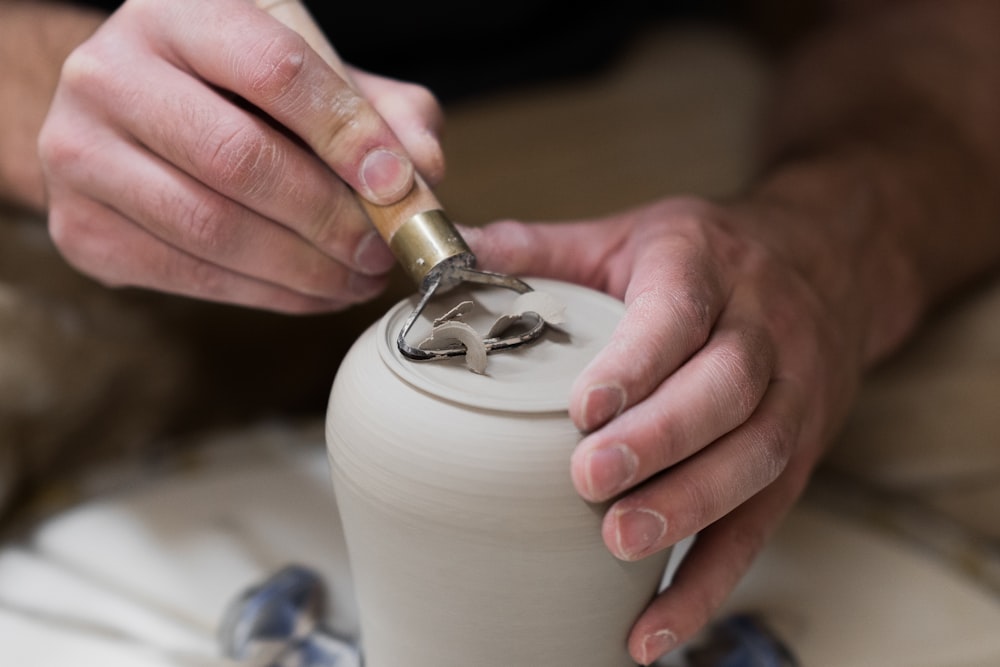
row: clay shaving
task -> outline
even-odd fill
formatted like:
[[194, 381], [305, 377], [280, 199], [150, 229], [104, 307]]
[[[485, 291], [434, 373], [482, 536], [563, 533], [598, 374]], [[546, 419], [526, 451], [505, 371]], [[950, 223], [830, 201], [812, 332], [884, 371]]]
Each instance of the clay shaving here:
[[472, 372], [484, 375], [487, 363], [487, 351], [482, 339], [473, 327], [463, 322], [455, 320], [449, 320], [435, 326], [429, 338], [420, 343], [419, 348], [424, 349], [434, 348], [439, 349], [458, 344], [465, 347], [466, 352], [464, 356], [466, 365]]
[[442, 316], [433, 321], [433, 327], [437, 327], [444, 323], [454, 320], [459, 319], [472, 310], [474, 306], [473, 302], [469, 300], [461, 302]]
[[557, 326], [565, 323], [566, 304], [549, 293], [537, 291], [532, 291], [518, 296], [514, 302], [514, 313], [520, 316], [528, 312], [533, 312], [539, 315], [548, 325]]
[[[472, 371], [484, 375], [487, 363], [487, 351], [482, 337], [469, 325], [461, 321], [462, 317], [473, 309], [473, 301], [463, 301], [433, 322], [431, 336], [419, 344], [419, 349], [440, 349], [461, 346], [466, 350], [465, 359], [467, 367]], [[566, 305], [550, 294], [545, 292], [533, 291], [519, 295], [513, 302], [511, 311], [500, 316], [490, 328], [485, 338], [489, 339], [498, 337], [506, 330], [520, 321], [527, 314], [532, 313], [537, 315], [549, 326], [557, 328], [565, 322]]]

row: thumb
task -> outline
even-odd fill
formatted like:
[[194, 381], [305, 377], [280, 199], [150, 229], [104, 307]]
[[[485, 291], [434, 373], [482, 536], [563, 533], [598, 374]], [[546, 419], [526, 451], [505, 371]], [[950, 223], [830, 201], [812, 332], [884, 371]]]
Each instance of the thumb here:
[[624, 233], [615, 225], [603, 225], [593, 222], [528, 223], [511, 220], [503, 220], [480, 227], [462, 227], [461, 232], [475, 254], [481, 269], [518, 276], [533, 276], [560, 280], [600, 288], [606, 283], [609, 256], [620, 246]]

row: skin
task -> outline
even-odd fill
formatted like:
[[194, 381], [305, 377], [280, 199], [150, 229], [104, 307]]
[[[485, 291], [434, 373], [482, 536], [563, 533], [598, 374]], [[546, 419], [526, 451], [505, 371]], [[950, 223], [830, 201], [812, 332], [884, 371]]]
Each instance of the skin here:
[[615, 500], [604, 518], [603, 535], [608, 548], [622, 560], [636, 560], [697, 534], [670, 587], [638, 619], [629, 638], [630, 654], [644, 666], [690, 638], [711, 619], [800, 494], [847, 413], [863, 373], [905, 341], [927, 312], [958, 289], [1000, 266], [1000, 126], [994, 120], [1000, 101], [999, 7], [994, 2], [901, 2], [859, 9], [794, 55], [782, 82], [768, 126], [769, 162], [746, 193], [727, 203], [673, 197], [603, 219], [556, 224], [504, 222], [467, 234], [487, 266], [508, 273], [552, 277], [586, 284], [624, 299], [628, 310], [611, 343], [579, 377], [572, 391], [571, 416], [586, 435], [572, 457], [572, 477], [581, 496], [594, 501]]
[[[920, 1], [840, 4], [838, 18], [789, 57], [766, 125], [764, 158], [758, 176], [740, 197], [724, 202], [672, 197], [601, 219], [556, 223], [504, 221], [465, 233], [484, 267], [506, 273], [551, 277], [586, 284], [623, 299], [628, 310], [611, 343], [580, 376], [571, 394], [571, 415], [585, 435], [571, 461], [573, 480], [584, 499], [614, 501], [604, 519], [604, 540], [616, 557], [633, 561], [698, 534], [673, 583], [638, 619], [628, 641], [632, 657], [646, 665], [691, 637], [711, 619], [797, 498], [845, 417], [864, 373], [909, 337], [929, 310], [1000, 264], [1000, 124], [995, 122], [1000, 104], [1000, 7], [990, 0]], [[434, 182], [444, 169], [435, 135], [441, 113], [426, 90], [357, 74], [363, 99], [303, 48], [302, 42], [242, 0], [156, 2], [131, 0], [67, 58], [60, 80], [53, 73], [18, 114], [40, 128], [40, 160], [2, 158], [5, 193], [48, 212], [52, 235], [69, 262], [108, 285], [134, 285], [288, 312], [334, 309], [374, 295], [390, 262], [354, 203], [344, 182], [374, 201], [389, 201], [407, 188], [413, 165]], [[410, 160], [380, 162], [374, 175], [360, 177], [365, 157], [381, 149]], [[5, 29], [15, 7], [31, 17], [31, 5], [0, 1]], [[58, 50], [35, 60], [42, 71], [61, 62]], [[267, 122], [237, 95], [274, 120]], [[4, 80], [0, 96], [17, 90]]]
[[[201, 298], [293, 313], [337, 310], [375, 296], [384, 288], [393, 259], [348, 188], [378, 204], [394, 203], [413, 186], [414, 163], [432, 183], [443, 175], [443, 159], [435, 134], [441, 111], [427, 89], [352, 71], [359, 93], [324, 64], [301, 38], [244, 0], [162, 2], [134, 0], [103, 22], [93, 35], [65, 58], [50, 106], [44, 92], [35, 95], [33, 121], [48, 112], [38, 136], [39, 159], [21, 155], [34, 169], [19, 177], [24, 204], [48, 211], [50, 233], [62, 254], [74, 267], [109, 286], [134, 285]], [[21, 23], [53, 22], [45, 12], [76, 11], [55, 5], [5, 3], [4, 10]], [[49, 69], [59, 71], [57, 52]]]

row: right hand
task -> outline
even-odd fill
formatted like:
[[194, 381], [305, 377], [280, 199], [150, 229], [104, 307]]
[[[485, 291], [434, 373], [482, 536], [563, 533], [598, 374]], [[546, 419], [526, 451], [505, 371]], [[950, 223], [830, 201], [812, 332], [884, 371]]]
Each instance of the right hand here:
[[65, 61], [60, 82], [38, 141], [47, 183], [50, 233], [62, 254], [75, 268], [109, 286], [138, 286], [205, 299], [292, 313], [331, 311], [374, 297], [384, 288], [394, 260], [350, 190], [377, 204], [390, 204], [412, 187], [414, 167], [432, 184], [443, 176], [443, 158], [436, 134], [442, 113], [434, 97], [424, 88], [351, 70], [360, 94], [320, 59], [298, 35], [245, 0], [177, 0], [167, 3], [150, 0], [129, 0]]
[[[625, 302], [626, 311], [605, 349], [581, 372], [571, 391], [569, 413], [584, 436], [571, 456], [570, 475], [584, 500], [608, 504], [601, 530], [606, 546], [619, 559], [636, 562], [697, 534], [670, 583], [637, 619], [627, 643], [634, 660], [644, 666], [693, 637], [713, 618], [804, 489], [811, 474], [847, 414], [866, 361], [889, 346], [871, 314], [878, 310], [867, 275], [884, 281], [886, 262], [896, 254], [877, 241], [865, 244], [841, 241], [839, 212], [818, 213], [774, 191], [722, 205], [695, 198], [670, 197], [603, 218], [551, 224], [506, 221], [466, 231], [466, 237], [484, 268], [508, 274], [554, 278], [602, 290]], [[797, 178], [794, 185], [809, 193], [811, 184]], [[827, 172], [809, 174], [823, 183]]]

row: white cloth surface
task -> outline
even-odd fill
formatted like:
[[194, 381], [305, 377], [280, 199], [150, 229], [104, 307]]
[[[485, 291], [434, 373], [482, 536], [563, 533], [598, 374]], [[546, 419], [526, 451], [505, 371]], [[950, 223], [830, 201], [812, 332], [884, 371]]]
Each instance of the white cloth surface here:
[[[43, 523], [27, 541], [0, 549], [0, 664], [33, 667], [84, 665], [144, 667], [204, 667], [233, 665], [220, 656], [215, 634], [225, 608], [242, 591], [290, 562], [317, 569], [331, 588], [330, 624], [342, 633], [357, 634], [357, 619], [345, 548], [328, 479], [325, 452], [318, 432], [265, 427], [217, 438], [196, 463], [141, 486], [101, 496]], [[807, 667], [983, 667], [1000, 665], [1000, 601], [942, 561], [855, 520], [806, 501], [794, 511], [727, 605], [726, 611], [762, 612]], [[681, 665], [676, 657], [663, 664]]]

